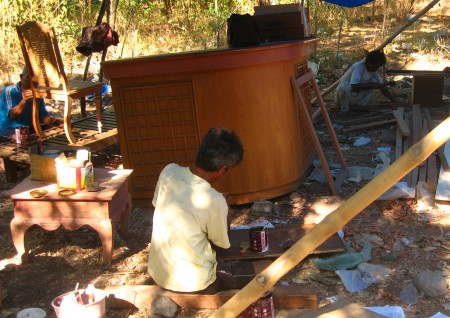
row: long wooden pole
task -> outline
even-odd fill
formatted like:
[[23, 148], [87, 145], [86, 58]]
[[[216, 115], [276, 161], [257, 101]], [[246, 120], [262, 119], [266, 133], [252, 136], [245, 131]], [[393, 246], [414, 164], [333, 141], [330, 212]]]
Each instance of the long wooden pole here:
[[449, 117], [417, 143], [411, 147], [398, 159], [391, 164], [387, 169], [361, 189], [338, 208], [326, 217], [287, 251], [278, 258], [267, 268], [259, 274], [234, 296], [230, 299], [210, 317], [215, 318], [232, 318], [236, 317], [251, 304], [258, 299], [280, 279], [332, 235], [340, 229], [369, 205], [394, 185], [399, 180], [427, 158], [450, 138], [450, 117]]
[[[390, 36], [379, 45], [376, 49], [376, 50], [380, 50], [382, 49], [395, 39], [397, 36], [421, 17], [430, 10], [433, 6], [437, 4], [440, 0], [433, 0], [425, 7], [406, 23], [403, 25], [398, 29]], [[322, 97], [333, 91], [334, 88], [338, 85], [339, 81], [340, 80], [337, 80], [331, 85], [321, 93]], [[316, 118], [317, 115], [313, 115], [313, 119]], [[316, 100], [314, 99], [311, 101], [313, 102]]]

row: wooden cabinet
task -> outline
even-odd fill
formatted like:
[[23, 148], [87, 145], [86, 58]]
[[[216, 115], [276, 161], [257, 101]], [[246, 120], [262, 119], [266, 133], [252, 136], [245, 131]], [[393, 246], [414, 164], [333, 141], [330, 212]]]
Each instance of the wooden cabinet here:
[[165, 165], [172, 162], [190, 166], [193, 162], [198, 145], [205, 133], [212, 127], [226, 127], [235, 131], [242, 139], [245, 149], [244, 161], [230, 172], [225, 179], [213, 185], [220, 191], [228, 195], [231, 203], [239, 204], [276, 197], [293, 190], [298, 186], [311, 164], [312, 144], [294, 101], [290, 84], [290, 77], [299, 75], [307, 70], [306, 57], [316, 51], [317, 39], [267, 44], [246, 48], [213, 50], [108, 61], [103, 64], [105, 75], [111, 83], [124, 168], [134, 169], [131, 185], [131, 193], [135, 204], [150, 206], [159, 173]]

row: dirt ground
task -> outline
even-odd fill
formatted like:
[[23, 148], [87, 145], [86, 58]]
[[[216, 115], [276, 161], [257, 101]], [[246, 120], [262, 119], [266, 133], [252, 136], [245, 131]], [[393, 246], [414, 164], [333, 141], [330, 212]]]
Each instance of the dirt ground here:
[[[106, 270], [101, 263], [101, 245], [97, 233], [87, 226], [75, 231], [68, 231], [63, 228], [50, 232], [34, 226], [28, 231], [26, 239], [33, 256], [28, 264], [18, 265], [9, 227], [13, 214], [12, 202], [2, 195], [0, 199], [0, 288], [1, 302], [0, 317], [14, 317], [14, 313], [27, 307], [41, 307], [47, 312], [47, 317], [55, 317], [51, 304], [52, 298], [74, 289], [78, 282], [81, 289], [93, 282], [98, 289], [111, 285], [129, 285], [149, 283], [150, 279], [147, 274], [147, 259], [152, 227], [152, 210], [133, 206], [129, 237], [125, 238], [116, 237], [112, 268]], [[355, 217], [342, 229], [345, 241], [350, 242], [358, 252], [362, 246], [356, 238], [365, 233], [377, 238], [377, 243], [373, 245], [370, 263], [382, 265], [390, 269], [389, 276], [380, 283], [373, 284], [363, 291], [351, 293], [347, 291], [340, 280], [333, 272], [320, 270], [312, 262], [313, 256], [306, 258], [283, 278], [279, 283], [290, 284], [307, 284], [317, 291], [320, 306], [327, 304], [332, 296], [345, 295], [355, 303], [365, 306], [401, 306], [407, 317], [430, 317], [438, 312], [450, 316], [450, 294], [439, 297], [420, 296], [416, 304], [407, 305], [400, 298], [400, 291], [419, 272], [425, 270], [448, 270], [448, 258], [450, 247], [450, 217], [446, 211], [434, 206], [423, 209], [415, 199], [397, 199], [386, 201], [375, 201]], [[272, 221], [288, 223], [303, 223], [320, 222], [322, 217], [336, 208], [364, 186], [369, 181], [345, 182], [339, 195], [331, 195], [327, 184], [307, 180], [295, 191], [271, 200], [284, 213], [268, 218]], [[375, 168], [378, 147], [395, 146], [392, 136], [395, 131], [395, 124], [382, 127], [357, 131], [345, 134], [336, 129], [347, 165]], [[334, 50], [336, 46], [335, 39], [326, 39], [319, 44], [318, 53], [315, 57], [321, 64], [318, 76], [321, 87], [325, 88], [336, 80], [346, 63], [357, 58], [362, 52], [359, 48], [372, 49], [365, 44], [364, 34], [371, 34], [369, 29], [363, 29], [358, 33], [346, 31], [342, 40], [342, 60], [328, 60], [323, 52]], [[397, 45], [392, 45], [389, 54], [390, 68], [403, 68], [420, 60], [428, 62], [421, 69], [441, 70], [449, 60], [448, 49], [424, 52], [396, 50]], [[93, 154], [92, 160], [95, 167], [117, 168], [122, 164], [119, 145], [114, 145]], [[234, 224], [241, 224], [253, 220], [250, 205], [232, 206]], [[148, 317], [149, 310], [108, 309], [106, 317]], [[176, 317], [208, 317], [212, 310], [180, 310]], [[431, 110], [434, 119], [445, 119], [448, 115], [448, 104], [440, 108]], [[440, 24], [428, 24], [428, 32], [449, 28], [449, 20], [439, 19]], [[353, 142], [361, 136], [371, 138], [369, 145], [354, 147]], [[397, 86], [393, 92], [406, 100], [411, 92]], [[6, 183], [4, 175], [0, 174], [0, 191], [11, 189], [15, 185]], [[333, 150], [325, 134], [319, 134], [327, 154]], [[406, 239], [411, 243], [394, 255], [401, 239]], [[374, 112], [357, 112], [354, 117], [375, 116]], [[338, 123], [336, 111], [330, 111], [333, 122]], [[20, 175], [23, 179], [30, 171], [25, 166]], [[326, 129], [320, 121], [315, 129], [319, 132]], [[332, 95], [325, 97], [326, 103], [332, 105]], [[419, 53], [425, 55], [424, 59], [419, 58]], [[420, 23], [415, 32], [425, 23]]]

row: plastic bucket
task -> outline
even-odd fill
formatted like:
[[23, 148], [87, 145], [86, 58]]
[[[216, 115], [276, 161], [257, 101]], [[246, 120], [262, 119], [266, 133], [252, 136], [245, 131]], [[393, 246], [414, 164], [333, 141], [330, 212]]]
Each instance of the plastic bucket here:
[[[55, 311], [57, 318], [77, 318], [81, 317], [86, 318], [101, 318], [105, 313], [105, 305], [107, 293], [100, 289], [95, 289], [94, 294], [94, 302], [90, 304], [83, 305], [79, 305], [61, 306], [61, 303], [65, 296], [76, 293], [73, 291], [69, 292], [55, 298], [51, 303]], [[77, 291], [81, 294], [85, 291], [82, 288]]]

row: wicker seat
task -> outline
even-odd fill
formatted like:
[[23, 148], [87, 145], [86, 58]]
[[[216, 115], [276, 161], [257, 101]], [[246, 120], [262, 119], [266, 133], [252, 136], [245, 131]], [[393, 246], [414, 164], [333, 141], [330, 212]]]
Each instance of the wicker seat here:
[[29, 21], [22, 25], [16, 27], [18, 34], [26, 65], [32, 82], [33, 98], [33, 124], [37, 134], [40, 139], [45, 139], [45, 135], [41, 128], [39, 118], [39, 113], [37, 107], [36, 98], [64, 101], [64, 130], [69, 143], [75, 143], [76, 141], [71, 128], [71, 111], [72, 99], [76, 98], [79, 99], [91, 94], [95, 94], [95, 99], [98, 129], [100, 134], [102, 129], [101, 119], [102, 105], [102, 82], [90, 82], [79, 80], [68, 80], [65, 73], [56, 35], [53, 28], [36, 21]]

